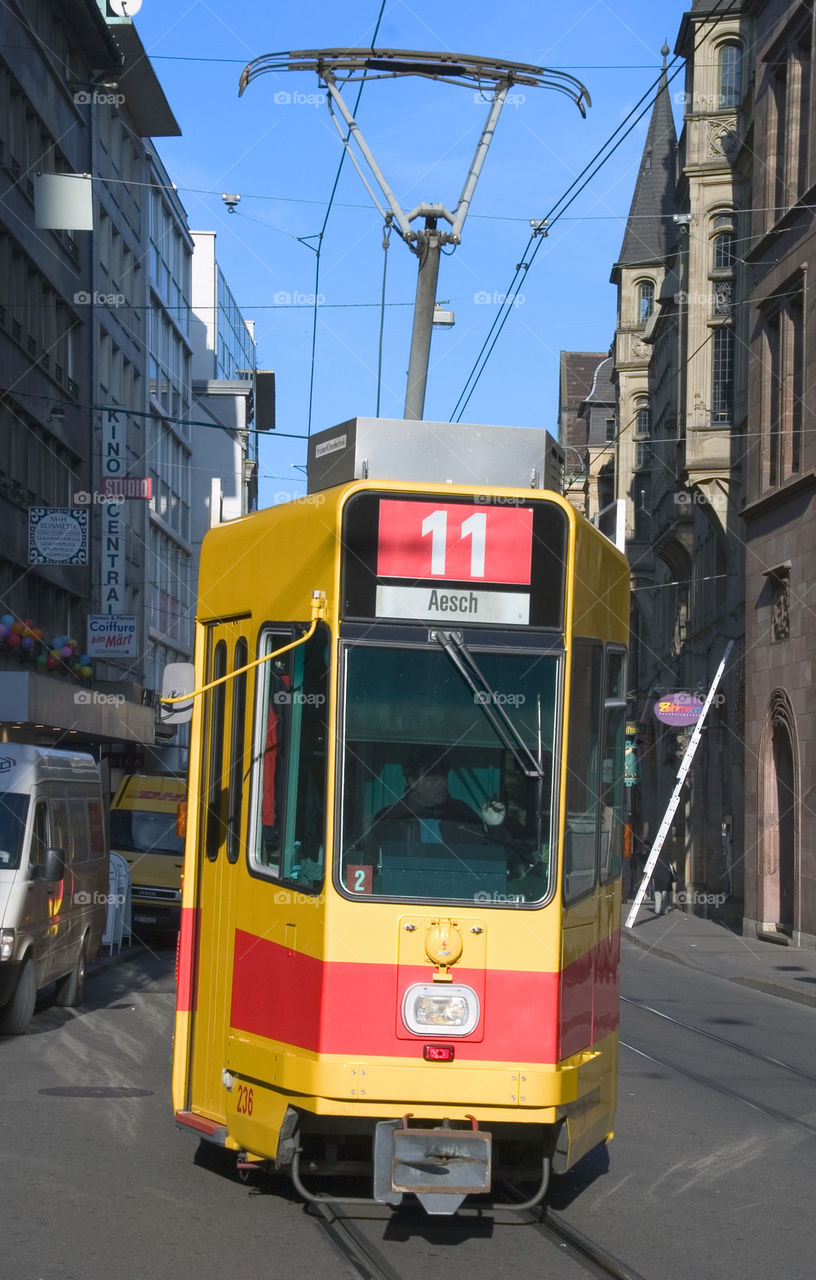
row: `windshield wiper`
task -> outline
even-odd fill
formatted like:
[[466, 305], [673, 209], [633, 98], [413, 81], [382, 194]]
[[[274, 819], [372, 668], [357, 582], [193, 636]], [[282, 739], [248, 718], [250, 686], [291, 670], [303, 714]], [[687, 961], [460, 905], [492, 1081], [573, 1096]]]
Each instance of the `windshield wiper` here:
[[506, 749], [510, 751], [525, 776], [543, 782], [544, 774], [540, 725], [539, 730], [539, 759], [534, 756], [506, 712], [497, 694], [490, 685], [466, 645], [460, 632], [430, 630], [429, 639], [437, 642], [451, 661], [475, 696], [474, 698]]

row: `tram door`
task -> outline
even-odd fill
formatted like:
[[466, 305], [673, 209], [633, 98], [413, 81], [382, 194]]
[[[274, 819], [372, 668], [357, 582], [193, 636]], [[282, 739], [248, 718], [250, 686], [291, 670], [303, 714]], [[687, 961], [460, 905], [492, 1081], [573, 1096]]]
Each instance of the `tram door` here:
[[[198, 878], [199, 933], [191, 1076], [194, 1109], [214, 1118], [223, 1116], [222, 1072], [226, 1060], [238, 888], [241, 869], [241, 831], [246, 802], [245, 732], [247, 709], [247, 672], [218, 685], [204, 696], [201, 766], [202, 772]], [[213, 623], [209, 627], [205, 684], [248, 665], [248, 618]]]

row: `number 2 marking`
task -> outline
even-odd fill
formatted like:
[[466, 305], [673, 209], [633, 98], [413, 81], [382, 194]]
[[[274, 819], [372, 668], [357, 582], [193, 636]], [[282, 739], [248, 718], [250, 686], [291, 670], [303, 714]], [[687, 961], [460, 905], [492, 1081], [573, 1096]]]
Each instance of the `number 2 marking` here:
[[365, 870], [361, 867], [354, 872], [354, 879], [353, 892], [365, 892]]

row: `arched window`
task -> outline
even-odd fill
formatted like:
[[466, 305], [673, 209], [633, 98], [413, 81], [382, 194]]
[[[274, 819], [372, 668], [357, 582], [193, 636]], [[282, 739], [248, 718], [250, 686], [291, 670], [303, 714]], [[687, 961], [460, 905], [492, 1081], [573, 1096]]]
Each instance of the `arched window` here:
[[719, 96], [718, 105], [720, 109], [738, 106], [742, 97], [742, 47], [737, 43], [729, 43], [721, 46], [719, 50], [718, 68]]
[[635, 411], [634, 431], [636, 446], [635, 468], [640, 470], [648, 465], [650, 455], [651, 411], [649, 398], [644, 395], [636, 399], [634, 407]]
[[638, 288], [638, 324], [645, 325], [654, 312], [655, 287], [654, 282], [650, 280], [644, 280], [639, 283]]

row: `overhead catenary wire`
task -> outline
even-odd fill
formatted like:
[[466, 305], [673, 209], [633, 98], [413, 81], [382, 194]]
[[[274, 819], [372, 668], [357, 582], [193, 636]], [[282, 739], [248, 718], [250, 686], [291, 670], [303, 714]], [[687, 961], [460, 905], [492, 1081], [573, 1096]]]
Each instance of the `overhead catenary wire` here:
[[[317, 246], [315, 250], [315, 268], [314, 301], [310, 366], [308, 413], [307, 424], [307, 436], [311, 436], [314, 394], [314, 382], [316, 362], [318, 303], [321, 255], [323, 238], [327, 227], [335, 195], [341, 175], [346, 155], [346, 145], [344, 144], [320, 231], [317, 237]], [[387, 0], [382, 0], [371, 42], [374, 47], [384, 13]], [[357, 112], [365, 84], [364, 80], [359, 86], [355, 101], [353, 115]]]
[[[670, 67], [663, 67], [659, 76], [562, 195], [542, 220], [552, 226], [557, 222], [632, 132], [641, 119], [652, 109], [662, 86], [662, 81]], [[524, 279], [540, 249], [544, 238], [531, 235], [513, 275], [512, 280], [450, 416], [451, 421], [460, 421], [507, 321], [520, 288], [520, 281]], [[717, 0], [714, 6], [706, 15], [707, 20], [715, 16], [724, 17], [734, 10], [740, 0], [730, 0], [727, 8], [719, 11], [723, 0]], [[683, 68], [683, 63], [676, 55], [670, 66], [680, 62], [666, 79], [666, 88]], [[650, 99], [633, 121], [632, 116], [647, 98]], [[629, 126], [610, 148], [615, 137], [631, 119]], [[535, 241], [535, 246], [528, 262], [527, 254]], [[703, 38], [694, 47], [695, 52]]]

